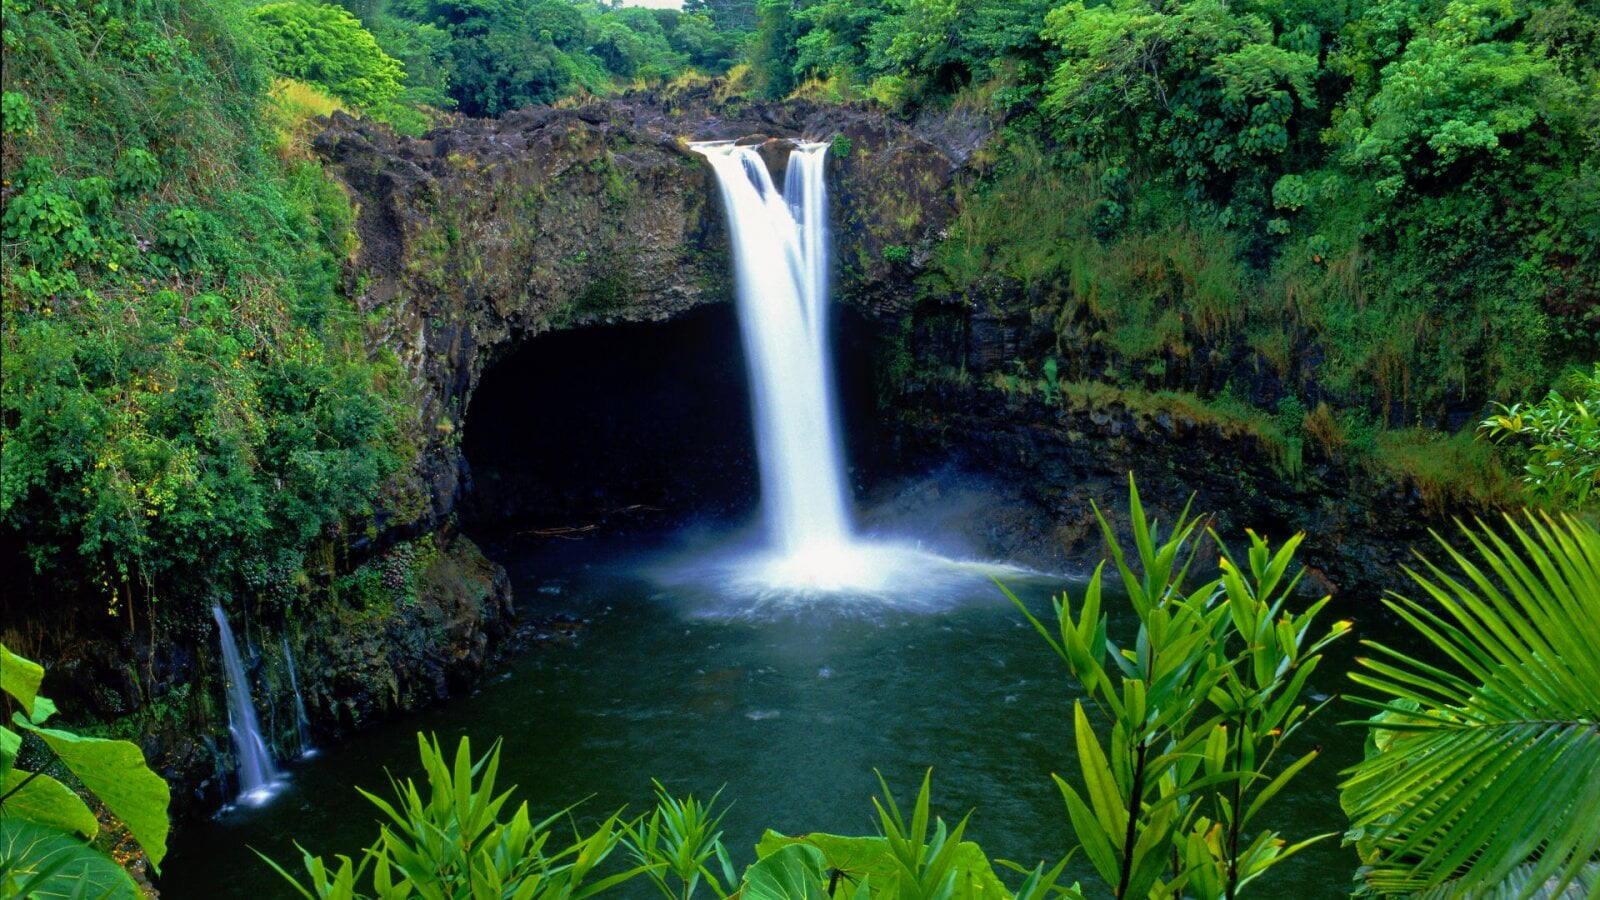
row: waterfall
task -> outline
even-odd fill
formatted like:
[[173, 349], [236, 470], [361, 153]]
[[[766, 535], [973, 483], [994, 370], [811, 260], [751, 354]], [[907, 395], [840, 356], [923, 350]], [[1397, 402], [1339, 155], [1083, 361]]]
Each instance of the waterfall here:
[[219, 629], [219, 640], [223, 657], [230, 731], [239, 761], [240, 801], [252, 805], [260, 805], [270, 798], [278, 786], [278, 774], [262, 734], [251, 697], [241, 655], [221, 604], [213, 604], [212, 612]]
[[827, 242], [825, 163], [826, 144], [804, 144], [790, 154], [784, 194], [777, 190], [756, 148], [720, 142], [693, 145], [709, 160], [717, 176], [729, 222], [742, 335], [750, 372], [766, 534], [781, 562], [806, 582], [830, 581], [852, 567], [852, 535], [828, 351]]
[[[995, 575], [1024, 571], [999, 564], [958, 561], [904, 541], [860, 537], [852, 521], [828, 342], [829, 237], [825, 172], [827, 143], [802, 143], [790, 153], [781, 194], [757, 148], [716, 141], [690, 144], [714, 169], [728, 220], [741, 333], [749, 373], [760, 476], [762, 514], [767, 548], [761, 552], [691, 562], [665, 574], [678, 582], [712, 583], [719, 597], [736, 601], [731, 608], [715, 600], [698, 614], [744, 616], [789, 609], [792, 600], [834, 598], [856, 611], [884, 605], [929, 609], [954, 600]], [[871, 597], [876, 604], [855, 603]]]
[[302, 695], [298, 686], [295, 664], [286, 633], [282, 637], [284, 655], [293, 696], [299, 754], [300, 758], [308, 758], [317, 754], [316, 748], [311, 745], [308, 735], [309, 720], [306, 713]]

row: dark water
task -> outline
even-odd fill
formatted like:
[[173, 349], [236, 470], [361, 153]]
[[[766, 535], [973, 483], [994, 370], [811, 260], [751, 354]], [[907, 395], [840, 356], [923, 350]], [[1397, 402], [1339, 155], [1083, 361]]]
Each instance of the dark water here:
[[[589, 619], [572, 641], [528, 649], [471, 696], [370, 729], [294, 767], [287, 790], [265, 808], [235, 811], [183, 832], [164, 868], [163, 897], [288, 897], [279, 879], [250, 850], [256, 848], [299, 870], [294, 840], [319, 854], [356, 853], [376, 832], [376, 811], [354, 791], [355, 784], [386, 794], [385, 767], [400, 775], [417, 774], [414, 734], [435, 731], [449, 748], [464, 733], [481, 749], [503, 735], [502, 784], [517, 783], [537, 816], [580, 802], [579, 813], [599, 817], [621, 806], [643, 810], [655, 777], [678, 793], [708, 794], [720, 787], [735, 802], [724, 823], [726, 843], [740, 866], [750, 861], [762, 829], [872, 833], [871, 799], [879, 768], [903, 803], [910, 799], [925, 767], [934, 767], [934, 809], [949, 819], [974, 810], [968, 834], [992, 856], [1028, 862], [1059, 858], [1070, 840], [1062, 802], [1049, 777], [1055, 771], [1077, 781], [1070, 729], [1071, 702], [1080, 693], [1039, 637], [993, 587], [974, 587], [964, 602], [942, 612], [816, 610], [751, 622], [697, 618], [611, 547], [579, 543], [501, 549], [525, 612], [565, 613]], [[1338, 770], [1359, 755], [1360, 731], [1335, 724], [1351, 712], [1334, 704], [1296, 738], [1305, 747], [1323, 745], [1325, 753], [1280, 800], [1271, 824], [1294, 838], [1343, 829], [1335, 791]], [[1345, 896], [1355, 859], [1334, 837], [1305, 852], [1257, 885], [1256, 896]], [[1016, 577], [1010, 585], [1037, 609], [1070, 581], [1064, 577]], [[1312, 691], [1338, 690], [1345, 659], [1326, 660]], [[642, 880], [626, 896], [650, 896]]]

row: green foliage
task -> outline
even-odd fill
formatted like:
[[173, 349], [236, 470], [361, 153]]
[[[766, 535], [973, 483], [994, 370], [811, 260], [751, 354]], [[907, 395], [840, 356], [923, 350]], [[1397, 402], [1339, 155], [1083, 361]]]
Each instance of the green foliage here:
[[[719, 791], [702, 803], [691, 795], [681, 799], [674, 797], [658, 782], [654, 782], [657, 806], [647, 818], [626, 830], [624, 842], [645, 873], [668, 900], [689, 900], [703, 881], [718, 898], [726, 898], [736, 885], [737, 877], [721, 839], [720, 823], [727, 809], [717, 810]], [[721, 873], [713, 873], [709, 866], [714, 859]]]
[[379, 107], [398, 98], [404, 73], [400, 63], [382, 51], [372, 36], [353, 15], [338, 6], [288, 0], [258, 6], [250, 12], [268, 54], [271, 67], [279, 74], [316, 85], [339, 98], [362, 107]]
[[380, 388], [393, 366], [367, 360], [355, 307], [338, 291], [339, 269], [351, 245], [351, 211], [342, 193], [316, 167], [275, 157], [267, 70], [256, 50], [249, 19], [224, 6], [140, 1], [37, 7], [25, 2], [5, 5], [6, 87], [26, 83], [39, 113], [36, 134], [6, 141], [3, 310], [0, 401], [0, 521], [39, 579], [64, 594], [97, 599], [109, 615], [131, 615], [134, 602], [182, 596], [197, 604], [211, 592], [260, 589], [268, 572], [292, 573], [314, 542], [367, 513], [380, 483], [395, 466], [396, 405]]
[[1579, 372], [1570, 377], [1570, 391], [1553, 390], [1540, 402], [1527, 404], [1499, 405], [1499, 413], [1483, 421], [1479, 429], [1498, 442], [1514, 438], [1528, 445], [1524, 481], [1539, 495], [1582, 505], [1594, 498], [1600, 485], [1600, 383], [1600, 362], [1588, 373]]
[[126, 871], [113, 860], [94, 850], [74, 835], [20, 818], [0, 817], [0, 891], [11, 897], [93, 897], [99, 900], [138, 900], [143, 896]]
[[1106, 155], [1122, 166], [1135, 160], [1160, 167], [1198, 198], [1213, 199], [1226, 208], [1238, 200], [1250, 205], [1228, 210], [1230, 217], [1258, 213], [1264, 186], [1272, 184], [1285, 153], [1305, 134], [1296, 126], [1317, 103], [1312, 80], [1318, 68], [1314, 45], [1310, 53], [1277, 44], [1273, 22], [1266, 15], [1208, 0], [1160, 5], [1141, 0], [1120, 0], [1107, 5], [1063, 4], [1045, 18], [1044, 36], [1061, 49], [1062, 59], [1050, 76], [1045, 104], [1061, 136], [1086, 155]]
[[371, 33], [383, 52], [396, 59], [404, 67], [405, 76], [404, 87], [398, 101], [407, 105], [451, 109], [458, 103], [450, 94], [451, 70], [449, 32], [434, 25], [415, 22], [395, 16], [383, 16], [371, 24]]
[[893, 106], [948, 102], [958, 90], [1016, 69], [1036, 67], [1044, 51], [1039, 29], [1050, 0], [819, 0], [797, 4], [779, 0], [760, 0], [760, 26], [749, 49], [749, 61], [762, 94], [780, 98], [808, 78], [863, 86], [867, 95]]
[[1205, 898], [1232, 896], [1275, 865], [1326, 834], [1289, 844], [1274, 831], [1250, 827], [1259, 813], [1319, 753], [1314, 749], [1287, 763], [1273, 764], [1292, 735], [1314, 713], [1300, 698], [1325, 646], [1349, 630], [1342, 621], [1318, 638], [1311, 629], [1326, 597], [1297, 614], [1285, 609], [1304, 572], [1289, 572], [1301, 535], [1275, 549], [1251, 532], [1245, 566], [1236, 562], [1223, 545], [1218, 577], [1195, 585], [1191, 576], [1200, 521], [1184, 511], [1165, 534], [1146, 518], [1130, 476], [1129, 523], [1137, 554], [1130, 559], [1104, 516], [1099, 519], [1120, 579], [1140, 623], [1136, 639], [1125, 645], [1112, 632], [1101, 604], [1105, 563], [1097, 567], [1078, 605], [1066, 594], [1056, 600], [1057, 627], [1052, 630], [1011, 597], [1072, 673], [1110, 727], [1109, 746], [1100, 740], [1082, 701], [1074, 701], [1074, 729], [1083, 788], [1056, 776], [1079, 846], [1116, 897], [1186, 893]]
[[557, 849], [552, 843], [554, 825], [566, 814], [564, 810], [536, 823], [530, 818], [525, 801], [507, 817], [501, 815], [513, 791], [495, 792], [501, 750], [498, 741], [485, 756], [473, 759], [469, 739], [463, 737], [451, 762], [435, 739], [416, 735], [426, 779], [422, 788], [412, 779], [391, 780], [393, 801], [356, 789], [382, 812], [385, 821], [375, 842], [362, 851], [359, 864], [341, 854], [333, 866], [301, 849], [307, 880], [303, 883], [270, 859], [265, 860], [289, 882], [301, 897], [347, 900], [358, 898], [488, 898], [513, 897], [524, 900], [575, 900], [596, 894], [641, 874], [639, 867], [601, 877], [596, 873], [630, 828], [614, 814], [587, 834], [575, 834], [571, 843]]
[[1044, 377], [1041, 383], [1041, 388], [1045, 402], [1052, 405], [1058, 402], [1061, 395], [1061, 383], [1059, 377], [1059, 365], [1055, 356], [1047, 357], [1042, 367]]
[[604, 94], [626, 83], [667, 81], [694, 67], [720, 72], [732, 65], [734, 48], [742, 37], [718, 24], [719, 17], [693, 10], [653, 10], [567, 0], [399, 0], [391, 8], [366, 14], [375, 36], [390, 54], [403, 59], [419, 92], [414, 102], [456, 106], [470, 115], [493, 115], [528, 104], [550, 103], [581, 93]]
[[8, 136], [25, 137], [35, 135], [37, 128], [37, 116], [32, 104], [24, 93], [6, 90], [0, 97], [0, 131]]
[[1470, 555], [1437, 538], [1458, 575], [1424, 559], [1419, 571], [1407, 571], [1428, 598], [1426, 604], [1396, 595], [1384, 602], [1448, 662], [1434, 665], [1375, 641], [1362, 642], [1377, 654], [1349, 677], [1380, 697], [1354, 699], [1376, 709], [1366, 759], [1348, 771], [1340, 799], [1353, 825], [1346, 840], [1355, 843], [1364, 864], [1359, 877], [1370, 891], [1445, 896], [1561, 896], [1567, 884], [1595, 884], [1600, 836], [1600, 691], [1600, 533], [1575, 519], [1527, 516], [1522, 522], [1507, 516], [1504, 537], [1482, 524], [1460, 527]]
[[[1167, 390], [1227, 373], [1203, 371], [1243, 349], [1287, 378], [1283, 392], [1389, 425], [1454, 423], [1488, 405], [1544, 392], [1567, 365], [1591, 363], [1600, 347], [1600, 190], [1589, 133], [1600, 119], [1594, 35], [1600, 18], [1588, 7], [1482, 3], [1249, 4], [1116, 2], [1058, 4], [1028, 13], [1047, 50], [1018, 41], [982, 44], [975, 92], [1017, 109], [997, 141], [974, 157], [982, 174], [969, 185], [927, 284], [975, 299], [1001, 297], [1012, 282], [1035, 317], [1054, 315], [1063, 348], [1107, 354], [1105, 372], [1074, 371], [1073, 377], [1108, 377], [1126, 387]], [[920, 106], [962, 102], [962, 92], [934, 89], [904, 61], [890, 66], [873, 34], [919, 40], [899, 11], [822, 0], [801, 7], [801, 57], [862, 82], [924, 86], [902, 94]], [[940, 9], [959, 18], [985, 6], [976, 2]]]
[[741, 900], [746, 897], [756, 900], [828, 900], [826, 860], [820, 850], [802, 843], [784, 847], [761, 859], [747, 870], [740, 894]]
[[[873, 798], [879, 833], [872, 837], [853, 837], [819, 833], [790, 837], [768, 830], [756, 846], [758, 861], [745, 872], [741, 897], [842, 898], [893, 900], [932, 900], [936, 898], [1008, 898], [1013, 896], [999, 880], [980, 846], [964, 839], [966, 817], [953, 828], [931, 813], [931, 772], [925, 775], [909, 816], [899, 807], [881, 776], [882, 798]], [[1053, 884], [1060, 871], [1059, 865], [1045, 880], [1042, 868], [1031, 873], [1027, 885]]]
[[12, 714], [11, 727], [0, 726], [0, 892], [7, 896], [53, 896], [49, 891], [94, 889], [97, 896], [139, 897], [126, 871], [85, 843], [99, 832], [98, 820], [75, 790], [40, 771], [25, 771], [15, 766], [25, 741], [35, 741], [132, 833], [157, 871], [166, 851], [170, 792], [166, 783], [146, 766], [142, 751], [130, 742], [81, 736], [69, 731], [43, 726], [55, 711], [54, 703], [37, 692], [43, 676], [43, 668], [0, 645], [0, 688], [4, 689], [6, 707], [19, 706]]
[[796, 41], [798, 28], [795, 19], [793, 4], [787, 0], [757, 0], [758, 27], [747, 51], [758, 94], [769, 99], [782, 98], [797, 84], [793, 70], [797, 53]]

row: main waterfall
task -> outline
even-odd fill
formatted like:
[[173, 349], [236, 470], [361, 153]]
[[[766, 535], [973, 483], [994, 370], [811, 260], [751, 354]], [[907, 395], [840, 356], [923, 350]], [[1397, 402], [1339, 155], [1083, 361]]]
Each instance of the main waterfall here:
[[693, 144], [715, 171], [727, 214], [737, 288], [739, 321], [749, 369], [767, 549], [733, 566], [734, 593], [771, 596], [823, 592], [857, 596], [894, 594], [922, 603], [932, 588], [986, 572], [900, 543], [862, 539], [852, 523], [829, 348], [829, 259], [828, 200], [825, 176], [827, 143], [802, 143], [790, 153], [781, 194], [756, 148], [723, 141]]
[[853, 581], [862, 573], [853, 547], [828, 350], [827, 246], [827, 200], [823, 169], [827, 144], [804, 144], [791, 153], [784, 193], [779, 192], [755, 148], [715, 143], [697, 145], [717, 174], [728, 217], [737, 284], [740, 325], [750, 371], [765, 524], [782, 580], [815, 587]]

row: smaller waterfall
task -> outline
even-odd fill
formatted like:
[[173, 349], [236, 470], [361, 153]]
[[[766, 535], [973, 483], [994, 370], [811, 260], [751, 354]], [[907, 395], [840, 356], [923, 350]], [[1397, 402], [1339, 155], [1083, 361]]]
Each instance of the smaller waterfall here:
[[310, 743], [308, 733], [309, 721], [306, 713], [302, 695], [298, 686], [296, 669], [286, 632], [282, 637], [284, 655], [293, 696], [299, 755], [302, 759], [315, 756], [318, 750]]
[[258, 719], [251, 697], [241, 655], [225, 614], [220, 604], [213, 604], [212, 612], [219, 629], [219, 639], [223, 658], [230, 731], [239, 760], [240, 802], [258, 806], [266, 802], [279, 786], [278, 774], [260, 728]]

